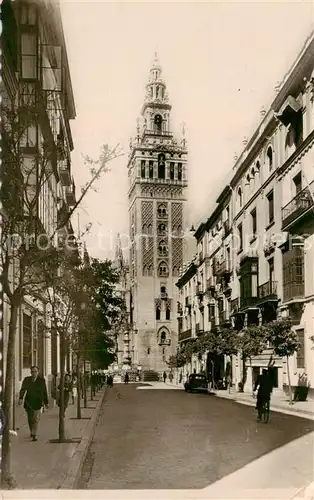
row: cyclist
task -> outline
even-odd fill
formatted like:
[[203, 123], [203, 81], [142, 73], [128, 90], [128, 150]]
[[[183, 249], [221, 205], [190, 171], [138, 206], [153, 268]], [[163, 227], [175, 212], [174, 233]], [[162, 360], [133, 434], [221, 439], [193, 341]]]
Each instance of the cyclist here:
[[[261, 420], [263, 408], [264, 404], [270, 403], [270, 399], [273, 387], [272, 386], [272, 382], [269, 373], [267, 369], [263, 369], [262, 374], [258, 376], [253, 390], [253, 395], [257, 391], [257, 401], [256, 408], [258, 411], [258, 420]], [[258, 387], [258, 392], [257, 389]]]

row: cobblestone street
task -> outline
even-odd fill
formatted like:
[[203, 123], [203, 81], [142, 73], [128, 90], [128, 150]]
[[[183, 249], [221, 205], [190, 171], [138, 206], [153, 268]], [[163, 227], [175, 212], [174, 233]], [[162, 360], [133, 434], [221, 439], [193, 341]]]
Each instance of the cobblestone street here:
[[124, 385], [115, 385], [108, 393], [83, 470], [80, 488], [99, 489], [203, 489], [233, 473], [240, 474], [242, 483], [250, 480], [252, 488], [302, 489], [313, 480], [313, 437], [314, 423], [310, 420], [273, 412], [267, 425], [256, 422], [255, 408], [205, 394], [187, 394], [181, 390], [171, 390], [168, 385], [167, 390], [137, 390], [136, 384]]

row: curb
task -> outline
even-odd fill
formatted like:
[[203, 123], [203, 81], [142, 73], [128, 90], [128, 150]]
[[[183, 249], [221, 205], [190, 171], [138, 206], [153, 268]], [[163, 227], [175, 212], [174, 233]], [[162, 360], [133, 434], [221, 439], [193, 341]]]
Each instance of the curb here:
[[66, 474], [66, 476], [62, 483], [56, 489], [65, 489], [67, 490], [76, 489], [76, 486], [81, 477], [81, 473], [83, 465], [85, 460], [92, 440], [94, 435], [94, 432], [100, 416], [100, 411], [106, 396], [107, 392], [107, 387], [106, 385], [101, 397], [97, 404], [96, 408], [92, 415], [90, 420], [83, 432], [82, 438], [71, 460], [71, 465]]
[[[314, 413], [309, 411], [309, 412], [296, 408], [291, 409], [289, 408], [285, 408], [281, 406], [274, 404], [275, 405], [271, 405], [271, 410], [277, 412], [290, 415], [308, 419], [313, 420], [314, 420]], [[222, 395], [216, 393], [216, 397], [235, 401], [236, 403], [243, 404], [245, 405], [254, 407], [256, 403], [252, 402], [248, 400], [230, 396], [226, 396]]]

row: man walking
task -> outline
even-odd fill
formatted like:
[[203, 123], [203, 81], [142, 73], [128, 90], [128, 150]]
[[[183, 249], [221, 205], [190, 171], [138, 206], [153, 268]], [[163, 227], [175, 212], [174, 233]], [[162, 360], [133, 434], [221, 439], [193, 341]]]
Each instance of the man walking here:
[[27, 413], [29, 429], [32, 441], [37, 441], [37, 431], [42, 407], [44, 406], [48, 409], [48, 397], [45, 379], [39, 375], [39, 370], [37, 366], [31, 366], [31, 376], [24, 378], [19, 396], [19, 404], [22, 405], [24, 396], [25, 396], [24, 403], [24, 408]]
[[258, 411], [258, 420], [261, 420], [262, 410], [264, 403], [270, 403], [271, 394], [273, 389], [272, 382], [267, 369], [262, 369], [262, 375], [258, 375], [255, 385], [254, 384], [253, 394], [255, 394], [258, 388], [257, 397], [257, 401], [256, 408]]

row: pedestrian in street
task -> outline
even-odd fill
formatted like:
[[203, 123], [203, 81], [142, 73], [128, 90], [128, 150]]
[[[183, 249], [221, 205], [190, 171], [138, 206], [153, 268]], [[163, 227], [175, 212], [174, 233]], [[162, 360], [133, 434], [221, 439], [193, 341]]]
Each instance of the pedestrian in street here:
[[39, 375], [39, 368], [36, 366], [31, 366], [31, 376], [24, 378], [19, 395], [19, 403], [21, 406], [24, 398], [24, 408], [27, 414], [29, 428], [32, 441], [37, 441], [37, 436], [38, 426], [43, 406], [48, 410], [48, 397], [45, 379]]
[[174, 373], [170, 372], [169, 377], [170, 383], [174, 382], [173, 381], [173, 374]]
[[261, 420], [261, 416], [263, 404], [270, 401], [270, 399], [273, 388], [272, 382], [267, 369], [263, 369], [261, 375], [258, 375], [255, 385], [254, 386], [253, 393], [254, 395], [257, 389], [257, 401], [256, 408], [258, 411], [258, 420]]
[[181, 371], [180, 373], [179, 380], [180, 385], [181, 384], [183, 379], [183, 375]]
[[72, 403], [75, 404], [75, 402], [77, 395], [77, 378], [75, 374], [73, 374], [72, 377]]
[[[70, 395], [73, 394], [73, 388], [71, 376], [68, 374], [66, 374], [64, 380], [64, 415], [65, 417], [65, 412], [67, 408], [69, 403]], [[59, 393], [59, 397], [57, 403], [60, 408], [60, 384], [58, 387]]]
[[107, 380], [107, 384], [111, 389], [113, 386], [113, 379], [112, 375], [108, 375]]
[[128, 384], [129, 382], [129, 376], [127, 372], [125, 375], [125, 379], [124, 380], [125, 384]]
[[165, 371], [163, 374], [163, 378], [165, 384], [166, 383], [167, 375]]

